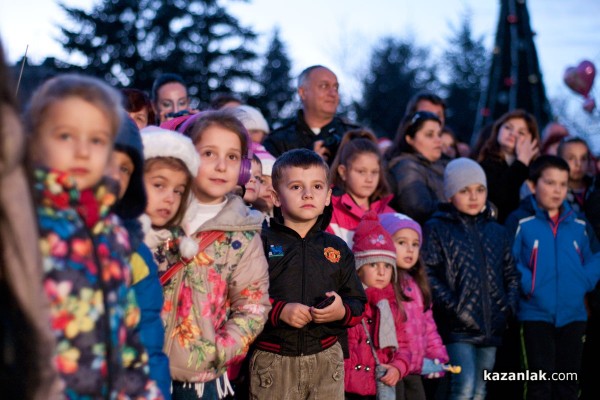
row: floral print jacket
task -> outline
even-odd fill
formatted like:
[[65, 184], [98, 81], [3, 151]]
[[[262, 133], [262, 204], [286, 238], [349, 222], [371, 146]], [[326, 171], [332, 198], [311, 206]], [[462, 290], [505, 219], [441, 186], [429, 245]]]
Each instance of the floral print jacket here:
[[131, 280], [131, 270], [125, 259], [129, 246], [128, 236], [117, 217], [109, 212], [116, 195], [103, 183], [92, 190], [79, 192], [67, 174], [38, 169], [35, 173], [35, 195], [44, 273], [44, 289], [50, 300], [51, 325], [57, 340], [56, 362], [59, 373], [66, 385], [65, 394], [68, 399], [163, 399], [160, 391], [148, 375], [148, 356], [134, 330], [139, 322], [140, 314], [133, 291], [128, 288]]
[[[196, 240], [206, 231], [222, 231], [221, 235], [204, 250], [200, 252], [191, 260], [163, 286], [165, 301], [162, 314], [166, 333], [165, 353], [169, 356], [171, 375], [174, 380], [189, 382], [205, 382], [222, 375], [230, 365], [234, 365], [245, 357], [250, 345], [262, 330], [271, 307], [268, 298], [268, 268], [259, 233], [263, 217], [258, 212], [249, 210], [238, 196], [230, 195], [223, 209], [213, 218], [204, 223], [191, 237]], [[160, 270], [166, 263], [158, 261]]]

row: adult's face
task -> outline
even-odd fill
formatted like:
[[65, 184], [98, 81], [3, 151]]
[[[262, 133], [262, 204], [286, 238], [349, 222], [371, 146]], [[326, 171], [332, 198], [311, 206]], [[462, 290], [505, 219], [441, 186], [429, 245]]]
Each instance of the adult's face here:
[[440, 159], [442, 152], [441, 129], [440, 125], [437, 121], [431, 120], [427, 120], [423, 125], [416, 133], [414, 137], [407, 136], [406, 139], [407, 143], [412, 146], [414, 150], [422, 155], [429, 161], [434, 162]]
[[166, 119], [164, 114], [173, 113], [177, 113], [184, 110], [189, 110], [189, 98], [187, 94], [187, 90], [185, 86], [177, 82], [172, 82], [162, 85], [157, 92], [157, 98], [155, 106], [156, 108], [156, 112], [160, 117], [160, 121], [162, 122]]
[[333, 118], [337, 110], [339, 103], [339, 85], [336, 75], [325, 67], [312, 70], [302, 86], [298, 90], [303, 106], [305, 113], [321, 118]]
[[425, 111], [430, 112], [434, 114], [439, 118], [443, 126], [445, 122], [444, 109], [441, 105], [435, 104], [428, 100], [420, 100], [417, 104], [416, 111]]

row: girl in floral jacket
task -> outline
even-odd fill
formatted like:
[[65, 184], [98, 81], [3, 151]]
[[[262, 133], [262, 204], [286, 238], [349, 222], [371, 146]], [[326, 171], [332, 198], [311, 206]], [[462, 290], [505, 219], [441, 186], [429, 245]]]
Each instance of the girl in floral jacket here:
[[[240, 169], [249, 167], [247, 132], [241, 123], [227, 111], [216, 111], [193, 116], [186, 122], [185, 134], [191, 138], [201, 161], [192, 188], [193, 197], [186, 211], [182, 224], [186, 234], [199, 243], [208, 244], [204, 249], [200, 248], [193, 258], [184, 260], [184, 264], [164, 286], [165, 303], [162, 314], [166, 329], [165, 351], [169, 355], [171, 373], [173, 380], [173, 399], [220, 399], [232, 392], [226, 371], [243, 360], [251, 344], [263, 328], [270, 308], [268, 297], [268, 268], [259, 233], [263, 219], [260, 213], [248, 209], [241, 198], [230, 193], [240, 181]], [[172, 271], [176, 264], [169, 263], [167, 274]]]
[[119, 98], [116, 92], [97, 79], [74, 75], [63, 75], [47, 81], [33, 96], [26, 119], [31, 137], [31, 160], [39, 166], [34, 173], [38, 220], [45, 278], [44, 287], [50, 301], [51, 325], [57, 340], [56, 361], [59, 374], [66, 384], [65, 394], [68, 399], [162, 399], [160, 390], [148, 376], [148, 357], [135, 331], [140, 315], [133, 292], [128, 287], [131, 280], [131, 271], [124, 259], [130, 247], [127, 233], [110, 209], [116, 198], [115, 192], [102, 183], [112, 151], [113, 143], [119, 124]]

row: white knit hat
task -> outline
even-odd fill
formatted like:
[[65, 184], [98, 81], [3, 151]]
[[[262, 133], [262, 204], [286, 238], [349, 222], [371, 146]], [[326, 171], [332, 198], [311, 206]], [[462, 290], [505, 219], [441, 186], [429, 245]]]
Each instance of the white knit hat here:
[[234, 115], [244, 126], [248, 131], [253, 130], [259, 130], [269, 134], [270, 130], [267, 122], [261, 112], [257, 109], [253, 107], [246, 105], [241, 105], [233, 108]]
[[187, 137], [182, 134], [155, 126], [147, 126], [140, 131], [142, 138], [144, 149], [144, 156], [145, 160], [158, 157], [170, 157], [181, 160], [186, 166], [193, 177], [197, 176], [198, 169], [200, 165], [200, 158], [190, 138]]

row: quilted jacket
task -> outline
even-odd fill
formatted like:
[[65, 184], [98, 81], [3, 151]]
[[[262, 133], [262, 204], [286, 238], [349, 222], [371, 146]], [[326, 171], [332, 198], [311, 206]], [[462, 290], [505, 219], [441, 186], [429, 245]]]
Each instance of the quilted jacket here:
[[56, 364], [60, 375], [66, 384], [65, 394], [68, 399], [106, 399], [116, 397], [120, 399], [162, 399], [159, 388], [148, 376], [148, 356], [135, 329], [140, 321], [140, 313], [133, 291], [127, 288], [131, 281], [131, 270], [125, 259], [130, 250], [127, 232], [110, 209], [116, 198], [106, 185], [100, 185], [93, 190], [77, 191], [73, 181], [65, 174], [40, 169], [35, 171], [35, 190], [44, 274], [44, 288], [50, 300], [51, 324], [57, 339]]
[[520, 275], [517, 270], [511, 252], [511, 240], [505, 228], [497, 223], [493, 217], [489, 203], [484, 211], [475, 216], [471, 216], [461, 213], [449, 202], [441, 205], [430, 221], [425, 224], [423, 253], [432, 290], [434, 302], [434, 314], [439, 331], [445, 343], [466, 342], [478, 345], [493, 346], [499, 345], [509, 316], [514, 315], [517, 309]]

